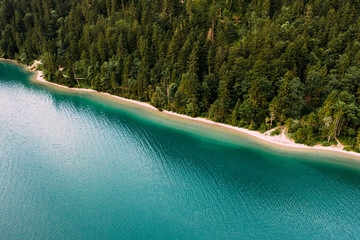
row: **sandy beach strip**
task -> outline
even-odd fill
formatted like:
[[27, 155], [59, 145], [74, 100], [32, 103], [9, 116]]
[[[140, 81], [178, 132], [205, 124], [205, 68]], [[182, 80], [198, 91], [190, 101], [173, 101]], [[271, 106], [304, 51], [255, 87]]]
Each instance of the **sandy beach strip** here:
[[335, 146], [330, 146], [328, 147], [316, 145], [311, 147], [303, 144], [299, 144], [288, 138], [284, 135], [271, 136], [263, 134], [257, 131], [250, 130], [221, 123], [215, 122], [211, 120], [199, 117], [194, 118], [189, 116], [165, 110], [161, 111], [161, 112], [156, 108], [148, 103], [138, 101], [117, 96], [108, 93], [100, 92], [92, 89], [76, 88], [72, 88], [54, 83], [48, 81], [44, 79], [42, 71], [36, 70], [37, 64], [40, 64], [40, 61], [36, 61], [32, 66], [28, 66], [20, 64], [13, 60], [4, 59], [0, 58], [0, 60], [7, 61], [26, 67], [27, 69], [36, 73], [33, 79], [34, 82], [42, 83], [48, 85], [55, 86], [55, 87], [72, 91], [83, 92], [89, 92], [112, 98], [124, 103], [124, 102], [143, 107], [156, 111], [160, 114], [165, 114], [177, 117], [178, 118], [199, 122], [230, 130], [241, 134], [246, 135], [263, 142], [272, 144], [272, 145], [280, 147], [284, 147], [287, 149], [293, 149], [302, 150], [300, 149], [312, 150], [329, 151], [339, 153], [350, 156], [360, 157], [360, 153], [346, 151], [342, 149]]

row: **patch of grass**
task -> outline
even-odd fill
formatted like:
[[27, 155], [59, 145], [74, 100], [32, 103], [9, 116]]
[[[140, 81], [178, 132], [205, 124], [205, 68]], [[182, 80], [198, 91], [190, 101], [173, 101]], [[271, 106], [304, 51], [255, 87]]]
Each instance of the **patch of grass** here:
[[270, 136], [273, 136], [280, 135], [281, 131], [281, 130], [282, 129], [278, 128], [276, 129], [270, 133]]
[[343, 150], [348, 151], [356, 152], [359, 153], [360, 151], [359, 150], [354, 148], [355, 147], [344, 147]]
[[339, 136], [338, 139], [342, 145], [343, 144], [345, 146], [354, 146], [356, 142], [356, 139], [348, 136], [347, 137], [341, 136]]
[[320, 143], [321, 146], [325, 146], [326, 147], [334, 145], [337, 145], [337, 141], [335, 139], [331, 139], [333, 140], [330, 140], [330, 142], [325, 141], [321, 142]]

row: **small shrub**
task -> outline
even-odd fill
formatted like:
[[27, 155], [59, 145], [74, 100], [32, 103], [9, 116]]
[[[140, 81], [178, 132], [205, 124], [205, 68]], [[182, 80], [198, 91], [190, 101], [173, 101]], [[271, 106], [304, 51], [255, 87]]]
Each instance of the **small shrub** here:
[[278, 128], [276, 129], [269, 134], [272, 136], [280, 135], [281, 131], [281, 130], [282, 129]]
[[343, 150], [348, 151], [356, 152], [359, 153], [360, 151], [359, 150], [352, 147], [344, 147]]

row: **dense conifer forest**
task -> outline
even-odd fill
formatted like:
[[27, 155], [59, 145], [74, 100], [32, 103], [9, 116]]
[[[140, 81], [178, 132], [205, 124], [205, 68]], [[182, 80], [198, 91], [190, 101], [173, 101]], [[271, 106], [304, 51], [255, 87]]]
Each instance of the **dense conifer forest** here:
[[192, 116], [204, 116], [216, 121], [250, 129], [264, 131], [277, 126], [286, 126], [289, 135], [297, 142], [312, 145], [317, 144], [328, 145], [336, 143], [337, 139], [351, 150], [358, 150], [360, 146], [360, 0], [143, 0], [0, 0], [0, 57], [13, 59], [29, 64], [35, 59], [42, 59], [42, 70], [49, 81], [74, 87], [85, 87], [149, 103], [160, 109], [165, 109]]

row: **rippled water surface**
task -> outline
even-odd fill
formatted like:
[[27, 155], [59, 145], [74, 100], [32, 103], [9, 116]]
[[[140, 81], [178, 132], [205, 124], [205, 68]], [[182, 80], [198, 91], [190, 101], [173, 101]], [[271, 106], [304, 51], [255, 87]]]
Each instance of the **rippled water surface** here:
[[271, 238], [278, 239], [301, 238], [360, 238], [360, 174], [358, 168], [343, 164], [331, 164], [330, 157], [316, 153], [303, 154], [272, 150], [240, 135], [231, 145], [232, 134], [184, 122], [175, 124], [170, 120], [156, 116], [137, 107], [116, 104], [105, 99], [98, 99], [90, 94], [69, 93], [30, 83], [31, 74], [20, 67], [0, 61], [0, 239], [236, 239]]

